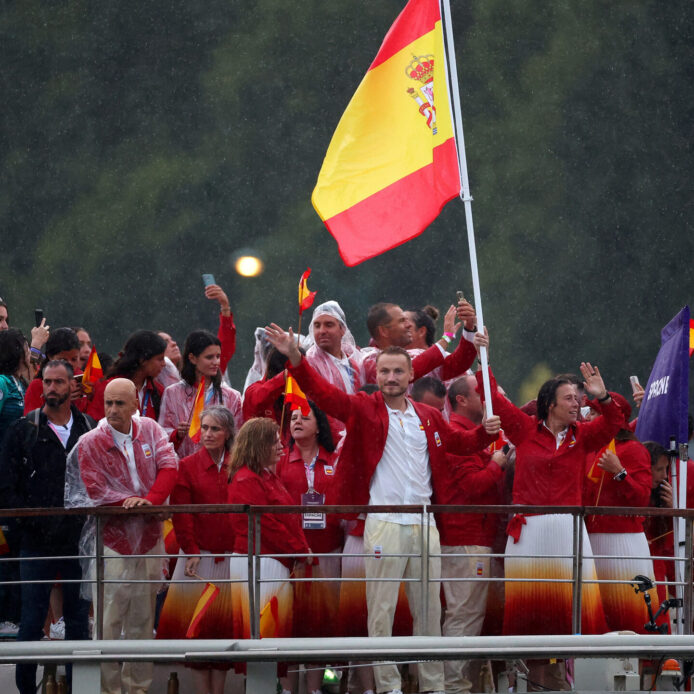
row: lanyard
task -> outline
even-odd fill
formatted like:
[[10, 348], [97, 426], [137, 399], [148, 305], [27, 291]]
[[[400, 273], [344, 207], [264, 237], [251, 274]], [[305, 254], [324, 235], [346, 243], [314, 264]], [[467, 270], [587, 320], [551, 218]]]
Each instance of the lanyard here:
[[308, 491], [314, 490], [315, 472], [314, 468], [318, 457], [318, 451], [310, 463], [304, 462], [306, 477], [308, 485]]
[[142, 409], [141, 407], [142, 412], [142, 416], [146, 416], [147, 409], [149, 401], [151, 398], [151, 394], [149, 390], [146, 390], [143, 398]]

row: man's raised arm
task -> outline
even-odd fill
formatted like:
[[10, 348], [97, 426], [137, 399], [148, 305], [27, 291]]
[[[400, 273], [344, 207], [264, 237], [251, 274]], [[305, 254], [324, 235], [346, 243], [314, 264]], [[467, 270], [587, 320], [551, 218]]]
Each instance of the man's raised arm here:
[[264, 329], [269, 342], [282, 354], [287, 357], [290, 363], [289, 372], [295, 378], [303, 392], [328, 414], [343, 422], [347, 421], [350, 413], [352, 396], [348, 395], [324, 379], [311, 367], [298, 349], [296, 339], [291, 328], [286, 333], [278, 324], [273, 323]]

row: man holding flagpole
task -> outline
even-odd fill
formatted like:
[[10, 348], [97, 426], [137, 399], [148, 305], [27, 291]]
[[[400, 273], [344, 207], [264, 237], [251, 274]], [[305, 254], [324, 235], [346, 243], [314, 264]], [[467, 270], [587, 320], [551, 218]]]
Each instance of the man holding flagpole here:
[[[327, 413], [346, 423], [347, 431], [336, 476], [337, 499], [328, 502], [367, 505], [429, 504], [443, 485], [450, 484], [451, 474], [445, 453], [469, 454], [481, 450], [495, 440], [500, 428], [499, 418], [492, 416], [471, 431], [453, 430], [437, 409], [410, 400], [406, 394], [413, 375], [411, 358], [402, 347], [389, 347], [379, 354], [376, 366], [379, 390], [372, 395], [361, 392], [351, 395], [325, 381], [299, 352], [292, 330], [286, 333], [276, 324], [266, 327], [267, 339], [289, 359], [289, 371], [307, 395]], [[423, 534], [420, 514], [392, 513], [370, 513], [366, 520], [364, 541], [367, 584], [368, 630], [370, 636], [391, 636], [400, 582], [383, 579], [422, 578], [420, 553], [429, 551], [428, 578], [423, 601], [419, 581], [405, 582], [415, 635], [440, 635], [440, 545], [434, 519], [426, 516]], [[444, 689], [443, 668], [441, 662], [423, 662], [418, 665], [420, 691], [442, 693]], [[401, 694], [400, 674], [394, 663], [374, 666], [377, 693]]]

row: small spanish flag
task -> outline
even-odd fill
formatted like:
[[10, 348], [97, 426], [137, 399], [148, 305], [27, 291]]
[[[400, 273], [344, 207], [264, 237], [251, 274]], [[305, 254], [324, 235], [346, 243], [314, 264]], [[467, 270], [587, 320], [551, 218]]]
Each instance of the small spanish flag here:
[[291, 405], [291, 410], [301, 409], [302, 415], [307, 416], [310, 412], [310, 406], [306, 397], [296, 381], [291, 375], [287, 375], [286, 379], [285, 394], [285, 402]]
[[261, 638], [274, 638], [278, 636], [279, 622], [279, 602], [277, 596], [273, 595], [262, 609], [259, 617]]
[[200, 624], [205, 614], [221, 590], [213, 584], [208, 582], [205, 587], [196, 605], [185, 637], [191, 639], [197, 637], [200, 629]]
[[306, 282], [311, 273], [311, 269], [309, 267], [302, 275], [299, 284], [298, 294], [299, 312], [301, 314], [313, 304], [316, 293], [315, 291], [309, 291]]
[[172, 519], [166, 519], [163, 523], [163, 531], [165, 550], [168, 555], [178, 555], [180, 547], [177, 540]]
[[205, 377], [202, 377], [198, 385], [190, 417], [190, 421], [188, 435], [195, 443], [200, 443], [201, 428], [200, 416], [204, 408]]
[[690, 319], [689, 327], [689, 353], [690, 359], [694, 351], [694, 319]]
[[87, 394], [92, 393], [93, 385], [103, 378], [103, 370], [95, 347], [93, 345], [83, 373], [82, 380], [83, 391]]
[[603, 454], [608, 450], [616, 454], [615, 441], [613, 438], [609, 443], [598, 452], [588, 472], [587, 476], [589, 480], [595, 483], [599, 482], [601, 476], [605, 471], [598, 467], [599, 461]]
[[4, 555], [9, 553], [10, 551], [9, 545], [4, 534], [0, 528], [0, 555]]

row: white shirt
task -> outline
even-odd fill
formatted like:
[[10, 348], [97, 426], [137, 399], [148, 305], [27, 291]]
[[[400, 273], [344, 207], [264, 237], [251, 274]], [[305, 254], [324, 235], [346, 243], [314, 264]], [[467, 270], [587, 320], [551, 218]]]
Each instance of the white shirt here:
[[53, 431], [59, 439], [64, 448], [66, 448], [68, 439], [69, 439], [71, 433], [71, 429], [73, 425], [73, 417], [71, 411], [69, 422], [65, 425], [58, 425], [48, 420], [48, 424]]
[[[389, 421], [388, 433], [382, 457], [377, 465], [370, 484], [370, 505], [408, 504], [430, 504], [432, 492], [429, 458], [426, 435], [420, 420], [410, 401], [408, 399], [405, 413], [387, 406]], [[420, 523], [421, 515], [409, 513], [370, 513], [369, 515], [379, 520], [407, 525]]]
[[550, 432], [555, 439], [556, 450], [561, 446], [565, 439], [567, 435], [568, 431], [568, 426], [566, 427], [555, 435], [547, 425], [546, 422], [543, 422], [543, 426]]
[[116, 430], [109, 424], [110, 429], [114, 439], [114, 441], [126, 460], [133, 488], [137, 494], [141, 494], [143, 490], [143, 486], [136, 469], [135, 458], [132, 441], [132, 421], [131, 424], [129, 434], [124, 434]]
[[344, 391], [349, 394], [354, 394], [355, 391], [354, 386], [354, 369], [345, 355], [340, 359], [333, 356], [333, 355], [326, 351], [326, 353], [336, 367], [344, 383]]

